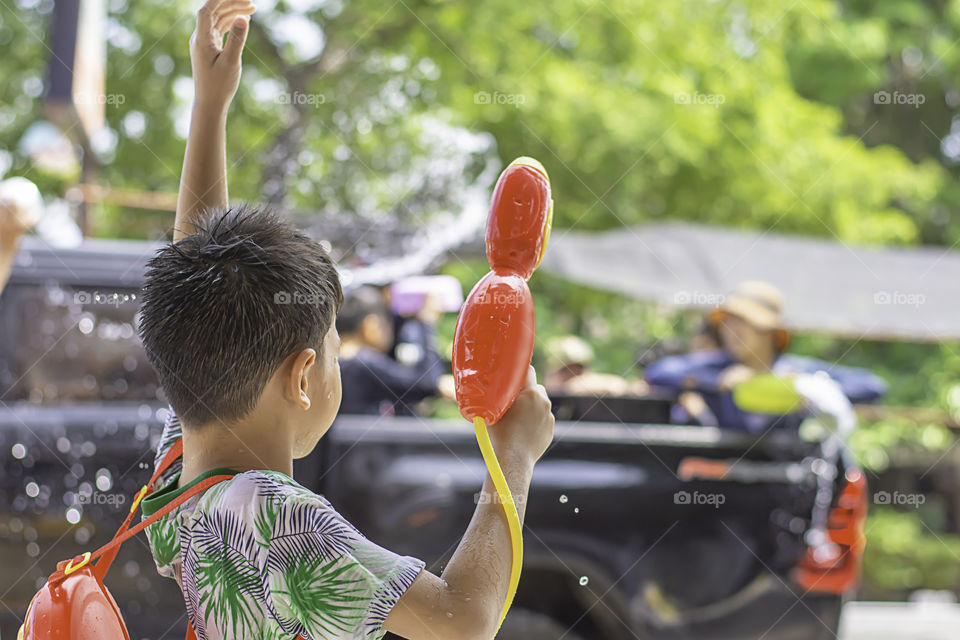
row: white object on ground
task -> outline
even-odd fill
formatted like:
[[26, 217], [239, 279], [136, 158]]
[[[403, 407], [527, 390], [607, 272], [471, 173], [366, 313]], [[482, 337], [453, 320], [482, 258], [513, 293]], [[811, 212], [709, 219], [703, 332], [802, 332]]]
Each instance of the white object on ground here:
[[840, 624], [838, 640], [954, 640], [957, 636], [957, 631], [960, 627], [960, 605], [944, 602], [923, 601], [917, 602], [849, 602], [844, 606]]

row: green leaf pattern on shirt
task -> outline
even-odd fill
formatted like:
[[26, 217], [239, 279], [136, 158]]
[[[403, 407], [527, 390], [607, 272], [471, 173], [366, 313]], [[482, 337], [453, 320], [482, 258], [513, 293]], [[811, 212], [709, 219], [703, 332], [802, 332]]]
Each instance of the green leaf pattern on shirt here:
[[[382, 624], [393, 605], [425, 566], [421, 560], [392, 553], [367, 540], [322, 497], [307, 490], [285, 475], [270, 471], [248, 471], [218, 484], [180, 506], [146, 531], [160, 574], [177, 579], [183, 591], [188, 614], [199, 640], [236, 639], [280, 640], [300, 635], [307, 640], [383, 638]], [[158, 461], [180, 433], [175, 416], [167, 423], [158, 453]], [[175, 482], [178, 474], [165, 478]]]

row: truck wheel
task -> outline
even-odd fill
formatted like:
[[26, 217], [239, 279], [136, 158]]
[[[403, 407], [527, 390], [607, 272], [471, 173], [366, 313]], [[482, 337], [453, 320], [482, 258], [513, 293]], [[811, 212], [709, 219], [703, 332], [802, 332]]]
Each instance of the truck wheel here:
[[496, 636], [497, 640], [559, 640], [582, 640], [581, 636], [567, 630], [565, 626], [546, 615], [535, 611], [514, 608], [510, 610]]

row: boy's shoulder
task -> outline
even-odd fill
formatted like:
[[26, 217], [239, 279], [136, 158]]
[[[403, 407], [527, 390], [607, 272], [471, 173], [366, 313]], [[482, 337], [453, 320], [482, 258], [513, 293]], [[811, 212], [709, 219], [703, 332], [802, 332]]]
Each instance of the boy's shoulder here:
[[[160, 574], [173, 577], [181, 560], [183, 543], [198, 534], [239, 532], [253, 537], [259, 546], [266, 547], [275, 543], [277, 530], [296, 531], [321, 531], [339, 542], [330, 551], [349, 553], [362, 534], [337, 512], [325, 497], [311, 491], [283, 473], [266, 470], [252, 470], [238, 473], [227, 469], [211, 470], [183, 486], [178, 486], [182, 466], [179, 458], [159, 477], [156, 490], [142, 501], [143, 517], [152, 515], [174, 500], [192, 486], [213, 475], [234, 474], [180, 505], [146, 530]], [[155, 465], [159, 463], [182, 435], [181, 423], [171, 408], [157, 447]]]
[[[333, 518], [334, 509], [324, 497], [310, 491], [283, 474], [269, 471], [245, 471], [214, 485], [202, 493], [184, 502], [146, 530], [159, 572], [171, 576], [175, 573], [175, 564], [179, 564], [185, 542], [189, 543], [194, 536], [237, 534], [251, 537], [260, 546], [270, 546], [278, 519], [292, 513]], [[210, 476], [231, 471], [218, 469], [206, 473], [183, 486], [178, 486], [179, 474], [175, 474], [166, 484], [145, 498], [142, 503], [144, 517], [152, 515], [171, 502], [190, 487]], [[349, 535], [355, 532], [352, 526], [346, 526], [342, 532]]]

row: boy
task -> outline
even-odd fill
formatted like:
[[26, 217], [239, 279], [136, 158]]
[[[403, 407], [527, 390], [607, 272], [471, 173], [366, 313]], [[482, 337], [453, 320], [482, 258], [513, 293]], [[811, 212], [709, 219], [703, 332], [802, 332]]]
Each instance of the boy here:
[[405, 415], [414, 415], [409, 406], [437, 393], [438, 379], [443, 374], [442, 362], [434, 344], [431, 325], [428, 329], [419, 319], [408, 323], [417, 322], [421, 327], [420, 344], [410, 344], [422, 352], [417, 363], [409, 364], [396, 360], [388, 355], [394, 341], [393, 328], [394, 320], [386, 306], [381, 292], [366, 285], [353, 291], [348, 295], [336, 321], [336, 328], [341, 337], [340, 362], [343, 391], [340, 413], [378, 415], [393, 414], [399, 407]]
[[[157, 453], [161, 456], [182, 433], [183, 462], [142, 505], [149, 516], [186, 488], [213, 474], [236, 474], [181, 505], [147, 531], [159, 572], [176, 579], [183, 591], [190, 623], [199, 638], [380, 638], [387, 630], [409, 639], [476, 640], [493, 638], [508, 586], [511, 552], [507, 524], [489, 475], [484, 481], [482, 498], [459, 546], [440, 577], [425, 570], [423, 560], [398, 556], [368, 541], [323, 498], [298, 485], [290, 478], [293, 459], [308, 454], [332, 422], [342, 395], [337, 363], [339, 337], [332, 323], [343, 293], [328, 254], [279, 217], [255, 208], [226, 209], [225, 124], [227, 109], [239, 83], [241, 54], [253, 7], [249, 0], [209, 0], [199, 11], [191, 51], [196, 93], [178, 203], [174, 240], [149, 263], [140, 313], [140, 336], [176, 416], [169, 421]], [[526, 386], [508, 413], [491, 430], [492, 440], [522, 516], [533, 465], [552, 440], [553, 424], [548, 401], [531, 367]], [[222, 33], [230, 31], [222, 48]]]

